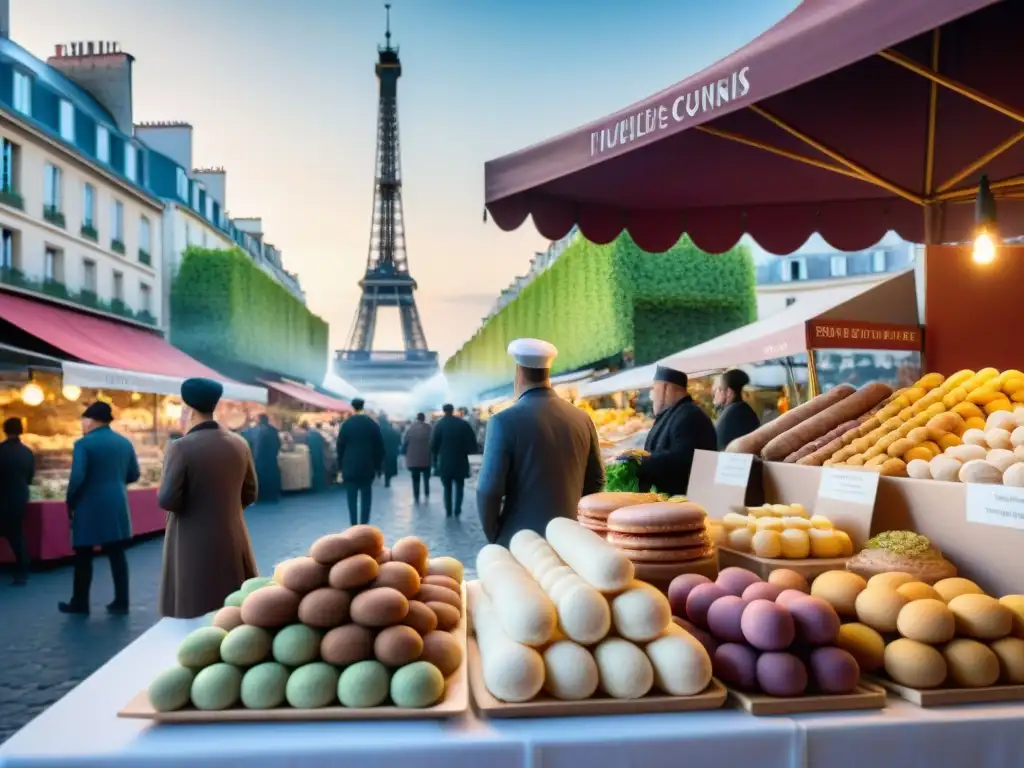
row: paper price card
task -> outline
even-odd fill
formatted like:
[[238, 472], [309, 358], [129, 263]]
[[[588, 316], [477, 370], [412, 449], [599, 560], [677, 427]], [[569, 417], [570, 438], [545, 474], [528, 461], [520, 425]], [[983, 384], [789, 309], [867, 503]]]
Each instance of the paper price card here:
[[879, 473], [875, 472], [859, 470], [844, 470], [827, 467], [822, 470], [818, 494], [818, 499], [829, 499], [873, 508], [878, 487]]
[[715, 485], [736, 486], [746, 488], [749, 478], [754, 458], [752, 454], [730, 453], [718, 453], [715, 476]]
[[966, 504], [966, 519], [973, 523], [1024, 530], [1024, 488], [987, 484], [971, 483], [967, 485]]

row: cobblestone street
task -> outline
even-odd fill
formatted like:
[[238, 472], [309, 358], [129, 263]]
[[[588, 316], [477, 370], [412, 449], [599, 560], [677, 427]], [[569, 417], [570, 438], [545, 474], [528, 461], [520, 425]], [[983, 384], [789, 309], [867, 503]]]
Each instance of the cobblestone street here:
[[[132, 591], [130, 616], [108, 616], [102, 607], [113, 598], [109, 570], [101, 557], [96, 563], [92, 598], [93, 612], [89, 618], [60, 615], [56, 603], [69, 598], [72, 572], [69, 566], [33, 573], [27, 588], [10, 587], [9, 574], [0, 574], [0, 744], [116, 654], [157, 621], [156, 602], [161, 566], [162, 537], [135, 544], [128, 552]], [[446, 554], [461, 559], [471, 570], [478, 550], [485, 543], [476, 512], [473, 489], [467, 484], [465, 506], [460, 520], [445, 520], [439, 481], [431, 480], [433, 494], [428, 502], [414, 506], [408, 472], [402, 472], [388, 490], [379, 481], [375, 486], [371, 522], [381, 528], [389, 542], [404, 535], [417, 535], [424, 539], [433, 554]], [[278, 561], [304, 553], [319, 535], [347, 528], [348, 516], [343, 493], [337, 488], [322, 494], [289, 496], [276, 505], [257, 505], [248, 511], [247, 520], [261, 574], [269, 574]]]

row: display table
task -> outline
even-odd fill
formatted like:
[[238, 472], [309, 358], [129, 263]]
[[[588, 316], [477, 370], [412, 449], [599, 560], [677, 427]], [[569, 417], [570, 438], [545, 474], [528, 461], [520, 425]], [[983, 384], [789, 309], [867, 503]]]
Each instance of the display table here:
[[921, 765], [930, 768], [1018, 768], [1024, 749], [1024, 705], [1001, 705], [924, 710], [892, 697], [883, 711], [787, 717], [752, 717], [738, 710], [627, 716], [557, 718], [538, 720], [482, 720], [471, 715], [456, 721], [297, 723], [154, 726], [145, 721], [116, 718], [116, 713], [160, 670], [172, 664], [178, 641], [205, 620], [162, 620], [0, 747], [0, 768], [75, 766], [152, 768], [188, 765], [197, 768], [227, 765], [309, 767], [357, 764], [362, 768], [384, 768], [407, 762], [421, 768], [675, 768], [681, 765], [750, 768], [904, 768]]
[[[41, 501], [29, 503], [24, 524], [24, 535], [30, 558], [34, 562], [58, 560], [74, 555], [71, 545], [67, 508], [64, 501]], [[128, 489], [133, 535], [140, 536], [164, 530], [166, 526], [166, 512], [159, 508], [156, 488]], [[13, 563], [13, 555], [6, 541], [0, 538], [0, 563]]]

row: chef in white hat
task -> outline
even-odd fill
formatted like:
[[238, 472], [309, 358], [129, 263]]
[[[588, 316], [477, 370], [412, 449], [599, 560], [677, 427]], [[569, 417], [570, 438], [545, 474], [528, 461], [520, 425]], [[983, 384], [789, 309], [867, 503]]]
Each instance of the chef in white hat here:
[[604, 471], [596, 428], [587, 414], [559, 397], [551, 387], [550, 371], [558, 350], [549, 342], [535, 339], [517, 339], [508, 346], [508, 353], [516, 363], [514, 384], [517, 403], [492, 417], [487, 424], [483, 462], [477, 485], [477, 503], [483, 529], [489, 541], [507, 546], [512, 536], [519, 530], [530, 529], [543, 536], [548, 522], [555, 517], [575, 518], [577, 505], [582, 496], [603, 490]]

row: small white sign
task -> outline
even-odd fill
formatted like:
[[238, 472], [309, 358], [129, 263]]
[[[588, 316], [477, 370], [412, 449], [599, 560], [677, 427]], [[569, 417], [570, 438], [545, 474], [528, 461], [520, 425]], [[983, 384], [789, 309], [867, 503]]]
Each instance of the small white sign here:
[[830, 499], [873, 508], [878, 487], [879, 473], [870, 471], [846, 470], [831, 468], [823, 468], [818, 493], [818, 499]]
[[967, 485], [966, 506], [966, 518], [968, 522], [1024, 530], [1024, 488], [987, 484], [972, 483]]
[[754, 457], [750, 454], [736, 453], [718, 453], [715, 477], [715, 485], [747, 487]]

